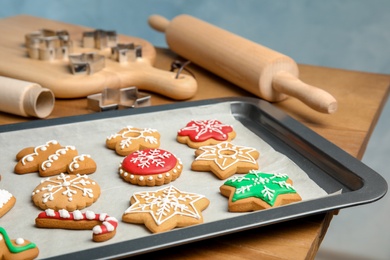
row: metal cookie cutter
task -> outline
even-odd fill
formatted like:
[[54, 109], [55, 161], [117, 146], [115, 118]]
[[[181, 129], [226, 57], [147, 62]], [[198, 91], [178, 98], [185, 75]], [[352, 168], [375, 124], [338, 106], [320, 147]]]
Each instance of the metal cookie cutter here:
[[134, 43], [131, 43], [127, 44], [119, 44], [114, 47], [111, 47], [111, 58], [119, 62], [120, 63], [126, 63], [129, 61], [135, 61], [137, 58], [142, 57], [142, 46], [138, 45], [135, 45]]
[[99, 112], [105, 111], [114, 110], [125, 108], [133, 108], [151, 106], [150, 95], [138, 91], [137, 87], [133, 86], [127, 88], [117, 89], [107, 88], [102, 91], [102, 93], [90, 95], [87, 97], [88, 105], [88, 109]]
[[95, 31], [88, 32], [84, 32], [83, 35], [83, 47], [86, 48], [91, 48], [102, 49], [110, 47], [113, 47], [117, 45], [117, 36], [116, 31], [95, 30]]
[[105, 57], [102, 55], [95, 53], [84, 53], [80, 54], [73, 54], [69, 55], [69, 62], [71, 70], [73, 74], [92, 74], [101, 70], [105, 67]]
[[27, 34], [25, 36], [25, 44], [28, 50], [28, 54], [30, 58], [34, 59], [47, 60], [63, 59], [68, 57], [72, 50], [73, 45], [68, 32], [66, 30], [56, 31], [45, 29], [41, 29], [41, 30]]

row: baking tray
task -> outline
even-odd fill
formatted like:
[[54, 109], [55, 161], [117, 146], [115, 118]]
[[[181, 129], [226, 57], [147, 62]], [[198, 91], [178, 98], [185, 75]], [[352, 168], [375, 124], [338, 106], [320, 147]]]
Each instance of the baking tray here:
[[[373, 202], [384, 196], [387, 191], [387, 183], [380, 175], [361, 162], [265, 101], [254, 98], [224, 98], [141, 108], [105, 112], [86, 115], [0, 126], [0, 145], [2, 172], [3, 179], [0, 186], [14, 194], [18, 201], [14, 208], [0, 220], [0, 226], [5, 227], [10, 235], [22, 236], [36, 243], [41, 251], [39, 258], [55, 259], [98, 259], [127, 257], [231, 233], [329, 211]], [[153, 235], [142, 226], [120, 222], [121, 214], [114, 215], [120, 221], [116, 237], [103, 243], [94, 243], [87, 239], [88, 234], [65, 230], [38, 229], [34, 227], [34, 219], [41, 210], [32, 205], [30, 195], [40, 177], [34, 174], [20, 176], [12, 173], [15, 162], [15, 154], [24, 147], [37, 145], [54, 138], [64, 145], [76, 145], [80, 153], [95, 152], [97, 157], [112, 158], [105, 161], [97, 160], [98, 170], [103, 168], [105, 172], [95, 173], [89, 176], [96, 181], [95, 174], [101, 178], [108, 178], [106, 174], [111, 174], [109, 178], [114, 182], [118, 182], [114, 193], [126, 193], [125, 197], [117, 198], [108, 206], [107, 213], [114, 211], [123, 213], [129, 205], [130, 196], [136, 190], [156, 190], [161, 187], [136, 187], [120, 180], [116, 169], [121, 159], [112, 151], [104, 147], [105, 137], [113, 133], [110, 128], [118, 130], [119, 125], [126, 126], [135, 122], [151, 126], [164, 116], [169, 126], [167, 130], [173, 132], [166, 143], [162, 140], [162, 149], [166, 144], [182, 157], [181, 149], [186, 149], [189, 156], [193, 157], [193, 150], [174, 141], [178, 125], [168, 121], [181, 122], [183, 127], [186, 123], [186, 118], [207, 119], [231, 118], [236, 126], [245, 128], [237, 133], [241, 138], [259, 141], [272, 148], [276, 153], [289, 159], [288, 168], [297, 168], [298, 173], [302, 172], [309, 181], [313, 182], [322, 194], [306, 198], [301, 202], [271, 209], [248, 213], [227, 213], [227, 199], [219, 194], [217, 189], [224, 181], [218, 180], [210, 173], [204, 173], [200, 179], [208, 179], [215, 183], [210, 206], [203, 212], [205, 223]], [[61, 239], [60, 246], [67, 249], [65, 240], [69, 239], [78, 244], [76, 237], [84, 237], [82, 248], [72, 252], [61, 252], [45, 256], [45, 246], [55, 247], [52, 242]], [[185, 191], [203, 193], [209, 190], [196, 191], [201, 185], [186, 183], [183, 176], [170, 184]], [[29, 219], [17, 225], [14, 223], [21, 213], [21, 205], [24, 211], [30, 211]], [[98, 213], [105, 211], [100, 199], [89, 208]], [[130, 230], [128, 237], [124, 234], [118, 235], [120, 229]], [[224, 213], [215, 217], [215, 207]], [[13, 181], [20, 183], [24, 179], [16, 190]], [[294, 177], [294, 186], [299, 185], [299, 181]], [[107, 194], [103, 186], [101, 198]], [[92, 135], [98, 135], [97, 141]], [[267, 167], [263, 161], [260, 165]], [[76, 143], [68, 143], [71, 139]], [[314, 188], [313, 193], [318, 193]], [[115, 195], [109, 195], [110, 199]]]

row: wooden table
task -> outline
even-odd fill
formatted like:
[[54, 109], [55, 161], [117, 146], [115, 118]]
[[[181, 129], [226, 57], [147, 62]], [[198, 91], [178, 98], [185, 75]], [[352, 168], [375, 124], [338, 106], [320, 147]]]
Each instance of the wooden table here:
[[[358, 159], [362, 158], [370, 137], [389, 94], [390, 75], [385, 75], [335, 69], [305, 65], [299, 65], [300, 77], [304, 82], [324, 89], [336, 97], [339, 103], [339, 109], [335, 114], [329, 115], [319, 113], [310, 109], [296, 99], [290, 98], [282, 102], [274, 104], [288, 114]], [[152, 253], [147, 256], [162, 259], [203, 259], [207, 258], [250, 259], [313, 259], [332, 219], [334, 212], [312, 216], [214, 238]], [[190, 100], [198, 100], [221, 97], [244, 96], [253, 96], [253, 95], [221, 79], [194, 65], [190, 64], [187, 68], [194, 74], [198, 83], [198, 93]], [[93, 113], [87, 109], [87, 101], [84, 97], [80, 99], [56, 100], [55, 108], [49, 118], [53, 118]], [[179, 58], [167, 49], [157, 48], [157, 57], [155, 67], [169, 71], [172, 61]], [[37, 119], [20, 117], [0, 112], [0, 124], [18, 123]], [[157, 105], [178, 102], [152, 93], [152, 105]]]

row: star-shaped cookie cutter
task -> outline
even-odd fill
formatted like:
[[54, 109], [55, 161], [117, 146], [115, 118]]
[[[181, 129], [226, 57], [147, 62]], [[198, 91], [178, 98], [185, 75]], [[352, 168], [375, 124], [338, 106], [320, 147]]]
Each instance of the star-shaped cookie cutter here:
[[42, 29], [25, 35], [25, 44], [27, 48], [29, 57], [33, 59], [47, 60], [51, 60], [67, 58], [73, 47], [72, 41], [70, 39], [69, 33], [65, 30], [55, 31], [46, 29]]
[[111, 47], [111, 57], [112, 59], [117, 61], [120, 63], [127, 63], [128, 61], [133, 62], [137, 60], [135, 59], [142, 57], [142, 48], [140, 45], [136, 45], [133, 43], [130, 43], [126, 44], [118, 44], [114, 47]]
[[92, 53], [70, 54], [69, 57], [69, 63], [71, 70], [73, 74], [92, 74], [101, 70], [105, 67], [105, 56], [101, 55], [97, 53], [91, 52]]
[[138, 91], [137, 87], [133, 86], [129, 87], [120, 89], [106, 88], [100, 93], [87, 96], [88, 105], [88, 109], [99, 112], [122, 109], [127, 108], [133, 108], [151, 106], [150, 95]]
[[97, 30], [83, 33], [83, 37], [82, 39], [84, 48], [89, 48], [104, 49], [109, 47], [113, 47], [117, 45], [117, 35], [116, 31], [107, 31], [99, 29]]

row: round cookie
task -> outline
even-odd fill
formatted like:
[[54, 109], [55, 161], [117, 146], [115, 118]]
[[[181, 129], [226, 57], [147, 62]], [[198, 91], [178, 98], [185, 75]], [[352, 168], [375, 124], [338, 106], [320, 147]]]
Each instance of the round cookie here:
[[62, 172], [60, 175], [44, 179], [34, 190], [32, 194], [32, 199], [35, 205], [44, 210], [47, 209], [52, 209], [56, 210], [65, 209], [69, 211], [80, 210], [91, 205], [99, 198], [101, 191], [100, 186], [86, 175], [82, 175], [78, 174], [74, 175], [66, 175]]
[[183, 128], [178, 131], [176, 140], [181, 143], [186, 144], [192, 148], [198, 148], [202, 146], [216, 144], [225, 141], [230, 141], [235, 138], [236, 134], [232, 126], [224, 124], [217, 120], [192, 120]]
[[229, 198], [228, 205], [229, 212], [246, 212], [266, 209], [283, 205], [303, 200], [292, 185], [293, 183], [287, 174], [273, 174], [254, 171], [251, 172], [243, 176], [238, 176], [226, 181], [220, 188], [221, 194]]
[[246, 173], [253, 169], [258, 169], [258, 164], [257, 160], [260, 155], [258, 151], [254, 148], [235, 145], [229, 142], [223, 142], [215, 145], [203, 146], [195, 151], [195, 159], [191, 165], [191, 169], [195, 171], [210, 171], [216, 175], [220, 179], [225, 179], [237, 173]]
[[142, 186], [158, 186], [169, 183], [179, 177], [182, 171], [182, 164], [180, 159], [168, 151], [161, 149], [147, 149], [134, 152], [126, 157], [124, 159], [119, 167], [119, 175], [127, 182]]
[[129, 154], [138, 150], [159, 148], [160, 144], [160, 135], [158, 131], [154, 129], [148, 128], [139, 128], [128, 126], [119, 131], [118, 133], [114, 134], [106, 138], [106, 146], [110, 149], [115, 150], [118, 155], [125, 156]]

